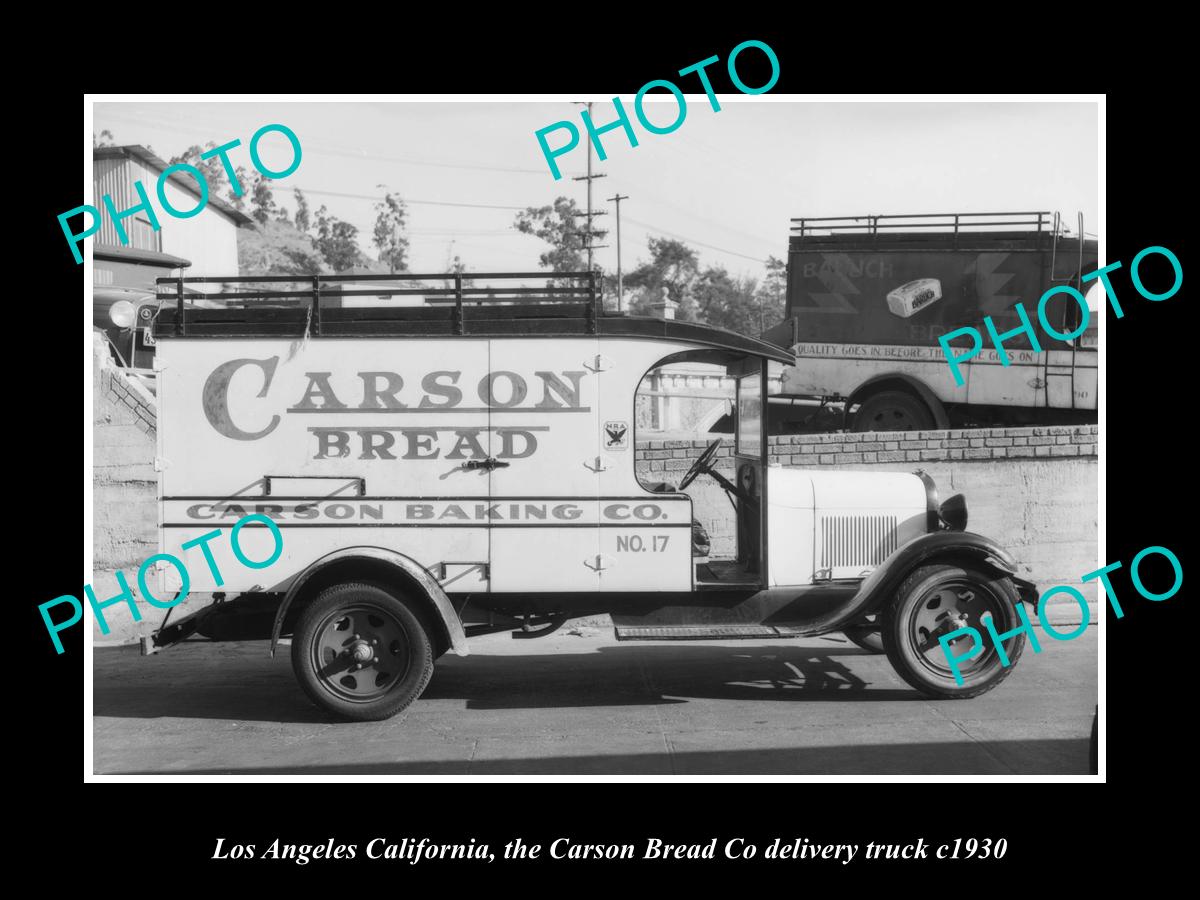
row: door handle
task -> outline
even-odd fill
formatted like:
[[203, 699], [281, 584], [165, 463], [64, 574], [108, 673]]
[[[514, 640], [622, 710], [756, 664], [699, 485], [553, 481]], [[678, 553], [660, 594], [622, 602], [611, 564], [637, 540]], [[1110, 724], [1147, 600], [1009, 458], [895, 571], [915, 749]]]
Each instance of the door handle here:
[[481, 469], [490, 471], [498, 468], [509, 467], [511, 463], [500, 461], [491, 457], [484, 460], [469, 460], [463, 464], [464, 468], [470, 470], [477, 470]]

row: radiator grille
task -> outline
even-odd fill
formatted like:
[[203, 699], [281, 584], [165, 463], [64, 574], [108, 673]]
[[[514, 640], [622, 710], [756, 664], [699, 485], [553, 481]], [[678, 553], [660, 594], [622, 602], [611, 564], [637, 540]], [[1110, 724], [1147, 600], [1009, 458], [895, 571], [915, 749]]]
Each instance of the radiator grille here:
[[896, 547], [897, 516], [891, 515], [823, 516], [821, 524], [822, 552], [822, 568], [829, 569], [849, 567], [872, 567], [880, 565]]

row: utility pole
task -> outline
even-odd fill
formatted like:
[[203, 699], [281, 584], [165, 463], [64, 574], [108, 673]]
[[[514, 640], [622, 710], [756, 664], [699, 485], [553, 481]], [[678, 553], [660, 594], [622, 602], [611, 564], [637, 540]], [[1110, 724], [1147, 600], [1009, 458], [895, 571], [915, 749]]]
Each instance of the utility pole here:
[[[593, 271], [593, 249], [604, 249], [607, 245], [594, 246], [592, 242], [593, 234], [592, 217], [607, 214], [603, 211], [592, 212], [592, 179], [606, 177], [606, 174], [592, 174], [592, 143], [589, 138], [588, 143], [587, 172], [585, 176], [574, 177], [572, 180], [578, 181], [583, 180], [587, 182], [587, 211], [584, 215], [588, 218], [584, 235], [588, 272]], [[587, 107], [588, 116], [590, 121], [592, 101], [581, 104]], [[600, 231], [601, 236], [607, 232]]]
[[616, 205], [616, 238], [617, 260], [618, 298], [617, 310], [619, 314], [623, 312], [623, 281], [621, 257], [620, 216], [620, 202], [625, 199], [628, 199], [628, 195], [620, 195], [619, 193], [612, 198], [607, 198], [610, 202], [615, 201]]

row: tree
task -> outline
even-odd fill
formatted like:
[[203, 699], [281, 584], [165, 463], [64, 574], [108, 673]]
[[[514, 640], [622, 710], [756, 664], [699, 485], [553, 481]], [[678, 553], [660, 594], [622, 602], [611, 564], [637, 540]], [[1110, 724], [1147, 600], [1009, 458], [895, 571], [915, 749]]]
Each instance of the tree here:
[[316, 236], [312, 238], [312, 243], [328, 263], [334, 272], [341, 272], [365, 262], [364, 256], [357, 244], [358, 227], [339, 219], [329, 213], [323, 204], [318, 210], [315, 217]]
[[235, 176], [243, 189], [241, 196], [235, 196], [231, 186], [224, 200], [238, 210], [244, 212], [246, 203], [246, 195], [245, 187], [248, 183], [247, 172], [243, 166], [235, 166]]
[[733, 277], [722, 267], [709, 267], [698, 278], [693, 288], [699, 319], [711, 325], [749, 335], [758, 336], [764, 329], [761, 316], [760, 299], [757, 293], [757, 280], [749, 277]]
[[650, 236], [648, 243], [651, 261], [641, 263], [624, 277], [625, 288], [634, 292], [628, 305], [632, 313], [642, 315], [652, 314], [651, 304], [660, 300], [664, 286], [670, 299], [680, 304], [675, 313], [677, 319], [692, 320], [697, 319], [697, 309], [691, 290], [699, 275], [699, 262], [696, 251], [680, 241]]
[[93, 147], [98, 148], [116, 146], [113, 133], [107, 129], [103, 129], [98, 136], [93, 132]]
[[539, 256], [539, 262], [542, 267], [555, 272], [576, 272], [586, 270], [586, 251], [581, 233], [578, 229], [576, 220], [582, 217], [574, 200], [560, 196], [549, 206], [527, 208], [517, 214], [513, 225], [519, 232], [532, 235], [550, 244], [551, 248]]
[[270, 180], [260, 174], [256, 174], [251, 193], [251, 215], [261, 225], [266, 224], [278, 210], [270, 186]]
[[764, 325], [762, 331], [783, 321], [786, 316], [787, 263], [773, 256], [768, 256], [766, 267], [767, 273], [758, 290]]
[[[226, 200], [240, 210], [244, 207], [243, 197], [234, 197], [233, 186], [227, 177], [224, 165], [219, 156], [215, 155], [205, 159], [201, 158], [202, 154], [217, 147], [216, 142], [210, 141], [203, 147], [193, 144], [182, 153], [169, 159], [167, 164], [172, 165], [183, 163], [199, 169], [203, 175], [208, 187], [210, 197]], [[245, 169], [237, 166], [235, 174], [244, 193], [247, 184]]]
[[406, 208], [401, 198], [389, 192], [375, 207], [377, 214], [373, 235], [373, 243], [379, 251], [379, 260], [387, 264], [392, 273], [405, 271], [407, 267], [407, 256], [409, 241], [404, 235], [406, 216]]
[[311, 225], [311, 219], [309, 205], [304, 195], [300, 189], [296, 188], [294, 191], [294, 197], [296, 202], [295, 225], [296, 229], [303, 233], [309, 232]]
[[[242, 275], [268, 275], [279, 274], [312, 275], [321, 274], [329, 269], [321, 254], [314, 246], [311, 237], [297, 230], [290, 224], [277, 221], [271, 221], [257, 227], [238, 229], [239, 268]], [[295, 285], [288, 285], [286, 289], [295, 289]]]

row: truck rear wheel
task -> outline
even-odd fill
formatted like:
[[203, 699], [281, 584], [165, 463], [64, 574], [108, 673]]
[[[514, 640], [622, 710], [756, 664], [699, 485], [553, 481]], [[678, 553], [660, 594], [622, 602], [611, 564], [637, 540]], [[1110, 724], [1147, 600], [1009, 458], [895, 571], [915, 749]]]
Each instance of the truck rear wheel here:
[[400, 598], [380, 586], [363, 583], [345, 583], [326, 588], [301, 613], [292, 640], [292, 662], [297, 679], [308, 697], [319, 707], [341, 717], [362, 721], [386, 719], [407, 708], [423, 691], [432, 675], [434, 655], [430, 638], [418, 615]]
[[924, 402], [906, 391], [882, 391], [863, 400], [853, 418], [851, 431], [855, 432], [928, 430], [935, 426], [934, 417]]
[[[1015, 607], [1021, 600], [1010, 578], [995, 575], [977, 566], [940, 563], [918, 567], [903, 581], [893, 602], [885, 606], [880, 623], [884, 649], [895, 670], [906, 682], [929, 697], [941, 699], [970, 698], [992, 689], [1009, 675], [1019, 658], [1026, 641], [1023, 632], [1003, 642], [1010, 663], [1004, 667], [981, 619], [990, 612], [997, 633], [1007, 632], [1021, 624]], [[981, 634], [982, 650], [971, 659], [964, 658], [974, 643], [969, 634], [949, 642], [949, 651], [957, 657], [962, 684], [958, 684], [938, 637], [968, 625]]]

